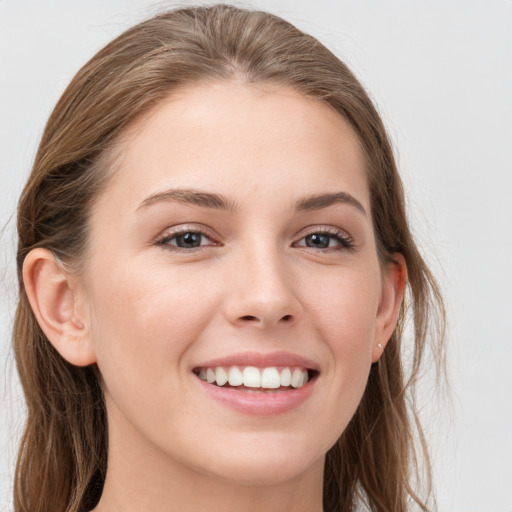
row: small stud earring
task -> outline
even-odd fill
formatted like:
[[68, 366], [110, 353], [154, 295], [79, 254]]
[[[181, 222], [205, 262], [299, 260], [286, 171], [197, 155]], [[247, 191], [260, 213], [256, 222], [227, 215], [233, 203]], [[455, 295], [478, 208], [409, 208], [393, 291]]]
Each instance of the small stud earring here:
[[380, 343], [378, 343], [377, 346], [382, 350], [384, 350], [384, 348], [382, 344]]

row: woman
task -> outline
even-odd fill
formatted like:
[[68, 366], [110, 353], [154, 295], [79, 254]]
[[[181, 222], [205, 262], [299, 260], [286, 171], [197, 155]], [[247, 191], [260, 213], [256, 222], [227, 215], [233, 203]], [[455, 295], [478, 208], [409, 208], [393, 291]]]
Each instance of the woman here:
[[[403, 192], [384, 127], [368, 96], [346, 66], [317, 41], [275, 16], [223, 6], [171, 10], [127, 31], [101, 51], [76, 75], [50, 117], [18, 211], [20, 296], [14, 333], [17, 362], [28, 405], [27, 423], [19, 454], [15, 484], [15, 511], [212, 510], [351, 511], [366, 505], [370, 510], [398, 512], [429, 505], [413, 491], [413, 478], [417, 462], [406, 392], [418, 374], [430, 326], [444, 316], [438, 288], [416, 248], [405, 217]], [[407, 312], [402, 300], [407, 289], [414, 326], [414, 356], [411, 376], [406, 380], [403, 370], [401, 336]]]

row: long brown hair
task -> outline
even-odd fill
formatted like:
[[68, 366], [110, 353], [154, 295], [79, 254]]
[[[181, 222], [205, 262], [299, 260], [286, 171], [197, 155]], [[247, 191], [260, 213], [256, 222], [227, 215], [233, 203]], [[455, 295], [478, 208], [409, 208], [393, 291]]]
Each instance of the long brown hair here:
[[[19, 284], [19, 299], [14, 328], [14, 343], [17, 365], [26, 398], [28, 415], [16, 468], [14, 496], [15, 512], [84, 512], [94, 507], [100, 496], [106, 471], [108, 442], [105, 407], [97, 368], [71, 366], [53, 348], [37, 324], [28, 302], [22, 278], [22, 266], [27, 253], [35, 247], [46, 247], [72, 271], [79, 272], [87, 251], [89, 213], [94, 200], [107, 183], [117, 140], [127, 127], [180, 87], [200, 82], [236, 79], [249, 83], [270, 83], [291, 87], [308, 97], [327, 103], [351, 124], [366, 154], [373, 222], [381, 261], [387, 261], [396, 251], [404, 255], [408, 271], [408, 299], [402, 307], [400, 320], [382, 358], [372, 366], [366, 391], [357, 412], [337, 443], [327, 452], [324, 483], [324, 510], [351, 512], [362, 501], [374, 512], [406, 512], [412, 502], [422, 510], [429, 510], [427, 502], [416, 494], [413, 477], [423, 475], [429, 492], [431, 477], [428, 455], [410, 398], [425, 354], [429, 346], [441, 364], [444, 312], [438, 287], [418, 251], [407, 223], [402, 186], [385, 128], [367, 93], [347, 67], [317, 40], [272, 14], [219, 5], [210, 7], [184, 8], [163, 13], [126, 31], [97, 54], [78, 72], [57, 104], [45, 129], [30, 177], [19, 202], [17, 264]], [[411, 342], [411, 369], [406, 376], [403, 359], [402, 332], [407, 318], [412, 320], [414, 334]]]

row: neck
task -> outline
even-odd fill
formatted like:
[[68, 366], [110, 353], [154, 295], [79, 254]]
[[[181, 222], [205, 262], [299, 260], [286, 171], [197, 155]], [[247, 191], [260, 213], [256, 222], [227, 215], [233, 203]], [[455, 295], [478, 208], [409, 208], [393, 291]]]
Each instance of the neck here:
[[159, 479], [148, 478], [148, 474], [121, 480], [112, 474], [108, 474], [101, 500], [94, 512], [112, 512], [120, 510], [127, 512], [144, 510], [154, 512], [196, 512], [200, 511], [219, 512], [229, 510], [242, 510], [246, 512], [254, 512], [263, 510], [267, 512], [322, 512], [321, 485], [312, 486], [310, 482], [299, 479], [269, 486], [253, 485], [241, 485], [233, 483], [216, 481], [203, 475], [186, 476], [181, 472], [176, 479], [165, 477], [165, 486], [161, 474]]
[[271, 482], [266, 481], [258, 482], [231, 479], [213, 474], [206, 473], [167, 456], [150, 444], [142, 442], [138, 433], [133, 431], [128, 434], [124, 430], [122, 435], [113, 428], [109, 428], [109, 454], [107, 474], [102, 496], [98, 505], [93, 512], [114, 512], [120, 510], [124, 512], [133, 512], [143, 510], [150, 512], [196, 512], [200, 511], [217, 512], [232, 510], [276, 512], [322, 512], [323, 474], [324, 459], [317, 460], [305, 471], [286, 480], [282, 480], [277, 477]]

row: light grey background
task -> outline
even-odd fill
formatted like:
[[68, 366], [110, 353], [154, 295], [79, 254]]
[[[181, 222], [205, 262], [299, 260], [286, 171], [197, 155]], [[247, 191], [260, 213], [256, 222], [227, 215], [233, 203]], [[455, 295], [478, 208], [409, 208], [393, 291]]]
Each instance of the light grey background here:
[[[276, 12], [319, 38], [348, 63], [370, 91], [384, 117], [397, 150], [400, 167], [408, 193], [410, 213], [418, 240], [441, 282], [448, 303], [449, 323], [448, 342], [452, 402], [430, 402], [430, 395], [425, 391], [423, 413], [432, 447], [441, 512], [512, 512], [512, 212], [512, 0], [428, 0], [421, 1], [379, 0], [253, 0], [250, 5]], [[12, 216], [47, 116], [72, 76], [89, 57], [125, 28], [170, 3], [139, 0], [0, 0], [0, 228], [8, 223], [0, 239], [0, 276], [2, 283], [0, 298], [0, 511], [8, 508], [16, 444], [22, 421], [22, 399], [9, 353], [9, 340], [15, 301], [14, 250], [15, 241]]]

